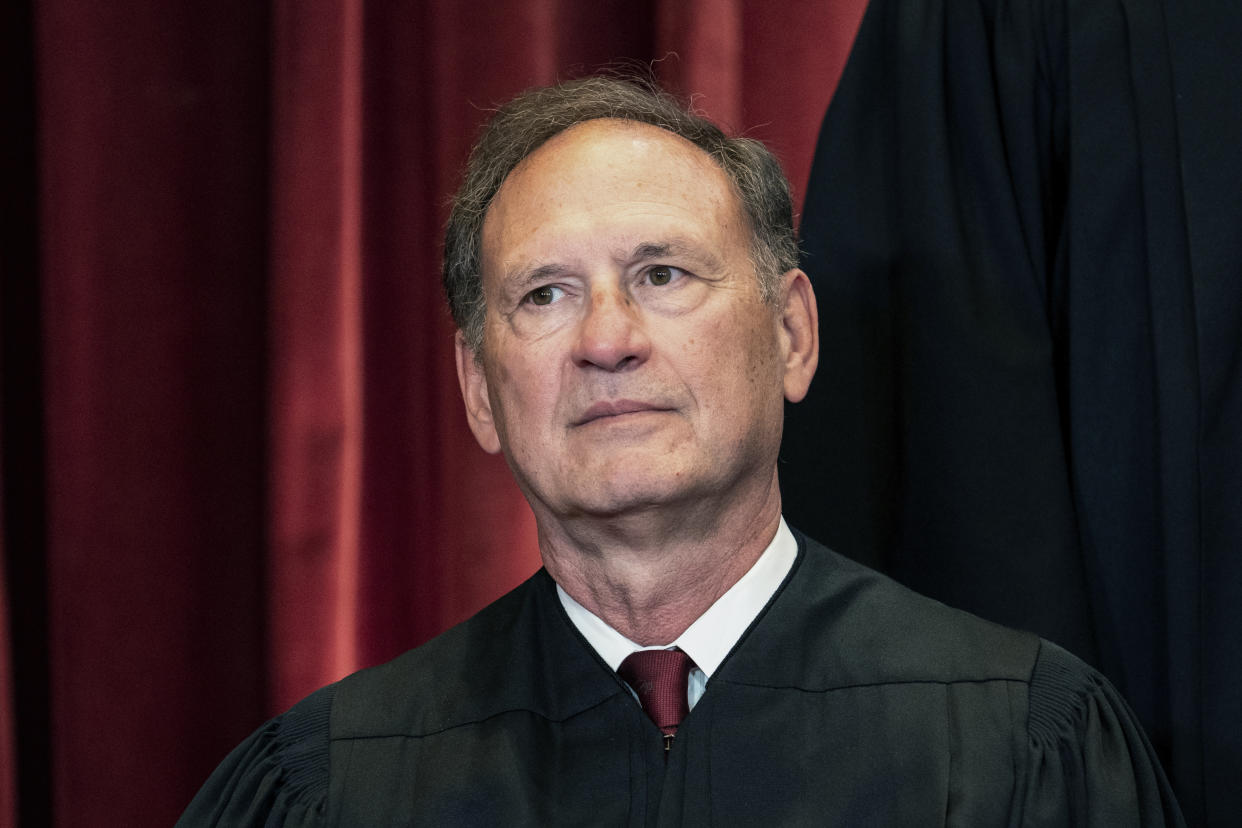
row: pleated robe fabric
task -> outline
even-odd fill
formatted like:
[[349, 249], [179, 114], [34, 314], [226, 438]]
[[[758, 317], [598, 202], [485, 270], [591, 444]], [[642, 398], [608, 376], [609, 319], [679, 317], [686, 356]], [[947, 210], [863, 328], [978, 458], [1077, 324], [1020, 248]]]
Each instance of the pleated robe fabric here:
[[1171, 790], [1129, 710], [1107, 681], [1069, 653], [1030, 634], [1013, 632], [923, 598], [799, 535], [799, 555], [789, 577], [711, 679], [665, 756], [662, 736], [622, 683], [573, 628], [544, 570], [466, 623], [391, 662], [326, 687], [258, 730], [220, 765], [185, 813], [181, 826], [786, 826], [813, 825], [926, 826], [1181, 826]]
[[818, 296], [822, 337], [819, 373], [805, 403], [790, 407], [780, 472], [790, 522], [922, 592], [991, 619], [1049, 637], [1101, 668], [1129, 700], [1156, 745], [1191, 824], [1236, 825], [1242, 808], [1242, 472], [1242, 4], [1228, 0], [872, 0], [821, 133], [801, 222], [806, 266]]

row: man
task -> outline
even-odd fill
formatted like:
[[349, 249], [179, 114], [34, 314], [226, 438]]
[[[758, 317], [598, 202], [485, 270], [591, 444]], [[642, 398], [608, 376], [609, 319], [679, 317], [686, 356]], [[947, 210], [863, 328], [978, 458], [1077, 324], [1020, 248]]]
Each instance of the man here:
[[817, 310], [809, 281], [797, 267], [789, 191], [774, 158], [755, 142], [730, 138], [659, 93], [625, 81], [594, 78], [525, 94], [496, 115], [474, 152], [446, 234], [445, 282], [457, 325], [457, 365], [467, 416], [483, 449], [504, 454], [536, 517], [544, 570], [474, 618], [405, 656], [321, 690], [260, 730], [223, 762], [183, 818], [184, 824], [497, 825], [806, 825], [1181, 824], [1167, 784], [1123, 701], [1095, 674], [1061, 649], [930, 602], [792, 532], [782, 521], [777, 469], [784, 401], [802, 398], [817, 365]]

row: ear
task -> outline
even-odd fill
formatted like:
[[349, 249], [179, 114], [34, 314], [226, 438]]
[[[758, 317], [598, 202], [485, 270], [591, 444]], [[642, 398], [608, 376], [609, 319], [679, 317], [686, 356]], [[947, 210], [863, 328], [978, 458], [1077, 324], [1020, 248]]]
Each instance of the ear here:
[[468, 345], [462, 332], [458, 330], [455, 336], [455, 350], [457, 374], [470, 428], [482, 448], [490, 454], [499, 453], [501, 446], [495, 423], [483, 365]]
[[784, 348], [784, 391], [786, 399], [796, 403], [805, 397], [817, 367], [819, 347], [817, 305], [813, 289], [806, 274], [799, 269], [793, 269], [783, 274], [783, 286], [781, 310], [781, 335]]

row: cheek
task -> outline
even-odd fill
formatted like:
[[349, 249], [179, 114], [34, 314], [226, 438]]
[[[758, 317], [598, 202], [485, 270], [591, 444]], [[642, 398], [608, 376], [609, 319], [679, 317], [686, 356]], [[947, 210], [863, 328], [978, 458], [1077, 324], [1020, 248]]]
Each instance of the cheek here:
[[501, 331], [489, 331], [486, 365], [486, 375], [493, 402], [513, 410], [523, 397], [520, 392], [530, 380], [529, 360], [526, 353]]
[[508, 366], [502, 363], [495, 366], [495, 375], [494, 379], [498, 387], [502, 387], [510, 384], [512, 379], [512, 374]]
[[493, 361], [488, 370], [489, 396], [499, 429], [506, 440], [535, 441], [543, 438], [535, 436], [553, 421], [556, 409], [558, 384], [555, 370], [550, 363], [544, 363], [535, 358], [521, 360]]
[[697, 326], [692, 332], [683, 332], [683, 346], [674, 358], [683, 377], [694, 377], [690, 382], [700, 409], [720, 417], [722, 422], [753, 418], [757, 408], [767, 412], [772, 400], [783, 401], [783, 392], [774, 330], [751, 310], [747, 313], [740, 310], [719, 318], [712, 324]]
[[776, 333], [768, 315], [752, 312], [738, 313], [729, 329], [735, 333], [726, 339], [726, 343], [738, 365], [743, 367], [741, 379], [749, 392], [758, 393], [769, 387], [780, 384], [780, 377], [775, 368], [779, 361]]

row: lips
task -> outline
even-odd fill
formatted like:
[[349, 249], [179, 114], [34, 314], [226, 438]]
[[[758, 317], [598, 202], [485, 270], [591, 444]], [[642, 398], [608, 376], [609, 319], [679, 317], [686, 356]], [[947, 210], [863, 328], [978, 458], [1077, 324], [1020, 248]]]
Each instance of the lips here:
[[599, 420], [629, 414], [644, 412], [669, 411], [667, 407], [651, 403], [623, 399], [619, 400], [601, 401], [593, 404], [572, 424], [576, 426], [584, 425]]

